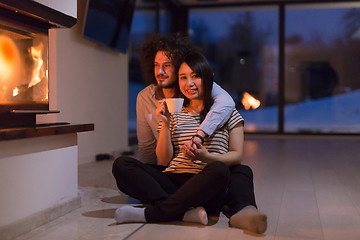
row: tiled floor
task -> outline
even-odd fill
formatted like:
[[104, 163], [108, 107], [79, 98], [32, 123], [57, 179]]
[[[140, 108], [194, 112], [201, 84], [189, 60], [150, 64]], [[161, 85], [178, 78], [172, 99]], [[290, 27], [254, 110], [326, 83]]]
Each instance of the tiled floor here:
[[17, 240], [65, 240], [138, 239], [158, 240], [165, 239], [217, 239], [266, 239], [289, 240], [300, 239], [323, 240], [360, 240], [360, 189], [358, 185], [360, 181], [360, 138], [332, 138], [328, 139], [319, 137], [308, 138], [302, 137], [266, 137], [246, 136], [244, 163], [250, 165], [254, 172], [255, 191], [258, 205], [260, 210], [268, 215], [268, 228], [264, 235], [255, 235], [239, 229], [229, 228], [227, 219], [222, 215], [217, 219], [212, 219], [207, 226], [174, 222], [163, 224], [116, 224], [113, 218], [115, 209], [128, 201], [127, 197], [117, 191], [111, 172], [112, 161], [93, 162], [79, 166], [79, 187], [84, 195], [82, 207], [54, 221], [16, 239]]

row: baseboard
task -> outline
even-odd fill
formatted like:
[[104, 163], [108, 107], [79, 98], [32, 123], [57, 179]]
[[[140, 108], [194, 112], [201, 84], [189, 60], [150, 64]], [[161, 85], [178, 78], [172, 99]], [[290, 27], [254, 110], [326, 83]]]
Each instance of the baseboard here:
[[78, 196], [68, 201], [54, 206], [31, 215], [20, 220], [0, 228], [0, 240], [11, 240], [17, 237], [54, 220], [80, 207], [82, 201], [81, 192], [79, 192]]

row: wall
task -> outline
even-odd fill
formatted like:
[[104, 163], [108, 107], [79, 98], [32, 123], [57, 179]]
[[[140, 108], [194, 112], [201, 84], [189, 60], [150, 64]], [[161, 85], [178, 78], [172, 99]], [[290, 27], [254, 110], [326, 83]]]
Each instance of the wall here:
[[[0, 219], [0, 228], [7, 223], [11, 223], [59, 203], [76, 197], [78, 193], [77, 178], [77, 148], [76, 144], [77, 138], [75, 134], [66, 134], [57, 136], [41, 137], [30, 139], [23, 139], [7, 141], [2, 141], [0, 147], [1, 151], [0, 156], [0, 172], [1, 177], [0, 190], [1, 194], [0, 205], [1, 216], [7, 216]], [[17, 146], [22, 146], [21, 150]], [[11, 188], [8, 184], [11, 183]]]
[[78, 23], [70, 29], [63, 28], [50, 30], [49, 42], [50, 46], [49, 54], [50, 58], [49, 69], [50, 99], [50, 109], [55, 110], [60, 110], [60, 113], [55, 116], [46, 116], [47, 119], [56, 118], [56, 120], [61, 122], [82, 123], [95, 123], [95, 131], [79, 134], [78, 145], [79, 143], [79, 164], [87, 162], [94, 161], [96, 153], [109, 153], [120, 152], [128, 150], [128, 132], [127, 128], [128, 108], [128, 60], [127, 55], [121, 54], [102, 47], [82, 37], [82, 31], [86, 0], [78, 0]]
[[51, 221], [58, 217], [62, 216], [80, 206], [80, 196], [78, 196], [78, 158], [77, 133], [20, 139], [5, 141], [0, 141], [0, 239], [5, 240], [12, 239], [17, 236]]
[[65, 14], [76, 18], [77, 10], [75, 6], [74, 8], [74, 2], [76, 2], [76, 0], [60, 0], [62, 1], [56, 0], [34, 0], [37, 2], [61, 12]]

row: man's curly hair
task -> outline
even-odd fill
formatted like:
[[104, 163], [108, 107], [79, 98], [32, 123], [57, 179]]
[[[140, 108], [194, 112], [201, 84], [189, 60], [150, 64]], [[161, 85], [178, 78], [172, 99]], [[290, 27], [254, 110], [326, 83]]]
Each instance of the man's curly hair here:
[[140, 60], [143, 74], [147, 82], [151, 84], [156, 84], [154, 69], [154, 62], [155, 56], [158, 51], [164, 51], [166, 55], [172, 62], [177, 70], [181, 60], [189, 51], [196, 50], [201, 51], [185, 34], [177, 33], [170, 36], [164, 35], [157, 33], [153, 33], [148, 35], [144, 43], [139, 46]]

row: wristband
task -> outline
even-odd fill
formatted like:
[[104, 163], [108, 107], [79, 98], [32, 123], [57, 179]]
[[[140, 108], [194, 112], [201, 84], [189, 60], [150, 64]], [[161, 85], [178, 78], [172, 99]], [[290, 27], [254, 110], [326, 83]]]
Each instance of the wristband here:
[[194, 137], [198, 137], [201, 141], [201, 144], [203, 144], [205, 140], [203, 139], [205, 138], [198, 134], [195, 134], [192, 138], [193, 141]]

